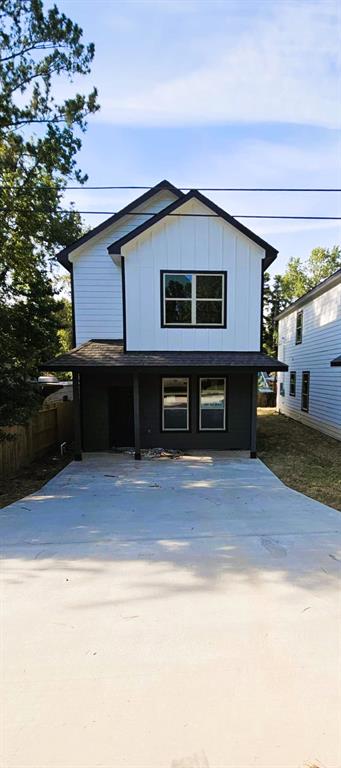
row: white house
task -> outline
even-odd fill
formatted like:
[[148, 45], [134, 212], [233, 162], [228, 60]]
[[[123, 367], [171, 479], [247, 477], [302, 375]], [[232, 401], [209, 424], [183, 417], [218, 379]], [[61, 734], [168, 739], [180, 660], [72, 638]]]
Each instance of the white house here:
[[192, 190], [186, 195], [167, 181], [163, 181], [58, 254], [59, 261], [71, 272], [74, 319], [74, 350], [42, 365], [44, 370], [71, 370], [74, 375], [74, 400], [79, 418], [77, 426], [77, 450], [107, 450], [116, 446], [135, 445], [135, 456], [139, 459], [141, 447], [248, 449], [254, 457], [256, 449], [256, 400], [258, 371], [286, 370], [285, 365], [263, 354], [261, 341], [263, 272], [278, 256], [275, 249], [196, 190]]
[[278, 353], [280, 358], [288, 367], [288, 372], [279, 373], [278, 378], [277, 406], [279, 411], [337, 439], [341, 440], [341, 360], [340, 356], [341, 346], [341, 268], [284, 310], [278, 317], [279, 322], [278, 335], [279, 340]]

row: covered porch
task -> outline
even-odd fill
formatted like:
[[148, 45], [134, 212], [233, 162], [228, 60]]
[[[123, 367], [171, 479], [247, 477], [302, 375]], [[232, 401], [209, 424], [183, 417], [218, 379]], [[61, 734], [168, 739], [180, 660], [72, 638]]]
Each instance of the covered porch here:
[[251, 457], [256, 458], [257, 375], [259, 371], [287, 370], [285, 365], [259, 352], [125, 352], [121, 341], [93, 340], [45, 364], [43, 370], [71, 370], [73, 374], [75, 417], [75, 457], [81, 459], [83, 451], [110, 450], [120, 447], [133, 447], [136, 460], [141, 459], [141, 449], [159, 447], [185, 450], [248, 450]]

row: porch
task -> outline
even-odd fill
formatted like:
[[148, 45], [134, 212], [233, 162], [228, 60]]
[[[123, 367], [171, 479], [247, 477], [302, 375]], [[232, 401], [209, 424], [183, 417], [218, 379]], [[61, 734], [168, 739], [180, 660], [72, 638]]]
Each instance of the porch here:
[[244, 352], [160, 351], [126, 351], [122, 341], [108, 340], [92, 340], [44, 364], [43, 370], [68, 370], [73, 372], [76, 458], [81, 459], [82, 451], [109, 450], [116, 447], [127, 446], [134, 447], [136, 460], [141, 458], [141, 448], [161, 447], [187, 450], [247, 450], [254, 459], [256, 454], [257, 375], [259, 371], [287, 370], [287, 366], [259, 351]]

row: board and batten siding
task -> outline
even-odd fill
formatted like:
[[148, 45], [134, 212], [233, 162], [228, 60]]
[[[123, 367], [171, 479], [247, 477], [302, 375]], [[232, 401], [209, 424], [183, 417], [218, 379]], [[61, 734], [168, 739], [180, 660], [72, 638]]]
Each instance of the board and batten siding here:
[[123, 338], [122, 282], [121, 273], [121, 267], [114, 262], [107, 251], [109, 245], [146, 221], [146, 215], [138, 215], [145, 212], [158, 212], [175, 200], [178, 196], [167, 190], [163, 190], [136, 208], [136, 215], [127, 215], [70, 254], [69, 259], [73, 266], [74, 296], [75, 326], [75, 340], [78, 345], [92, 338], [111, 339]]
[[[341, 282], [298, 309], [303, 312], [303, 330], [302, 343], [296, 346], [296, 321], [297, 311], [293, 311], [279, 321], [279, 339], [278, 356], [280, 360], [288, 365], [289, 369], [287, 373], [279, 373], [278, 380], [277, 406], [279, 411], [341, 441], [341, 368], [331, 368], [330, 361], [341, 353]], [[310, 371], [309, 414], [301, 410], [302, 371]], [[290, 371], [296, 371], [296, 397], [289, 396]], [[284, 387], [284, 394], [280, 394], [281, 382]]]
[[[261, 290], [262, 260], [265, 254], [264, 250], [221, 218], [212, 216], [212, 211], [200, 202], [191, 199], [181, 207], [181, 213], [200, 214], [185, 217], [173, 215], [162, 220], [122, 247], [122, 254], [125, 260], [126, 312], [126, 337], [127, 351], [150, 350], [217, 351], [223, 350], [254, 351], [260, 350]], [[167, 269], [193, 271], [227, 271], [227, 328], [190, 328], [161, 327], [161, 307], [160, 272]]]

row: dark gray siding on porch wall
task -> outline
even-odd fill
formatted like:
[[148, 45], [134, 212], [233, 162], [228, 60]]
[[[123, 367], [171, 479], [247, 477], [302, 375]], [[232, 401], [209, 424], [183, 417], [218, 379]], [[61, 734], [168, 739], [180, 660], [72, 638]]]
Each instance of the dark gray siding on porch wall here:
[[[190, 432], [161, 432], [161, 376], [149, 375], [144, 375], [140, 382], [141, 402], [141, 447], [153, 447], [158, 446], [167, 448], [172, 447], [184, 449], [248, 449], [250, 445], [250, 404], [251, 376], [247, 374], [236, 374], [226, 375], [227, 381], [227, 430], [223, 432], [198, 432], [198, 399], [199, 375], [190, 374]], [[225, 374], [221, 371], [209, 373], [210, 378], [221, 377]]]
[[[251, 396], [251, 374], [225, 371], [205, 371], [202, 375], [214, 378], [225, 376], [227, 380], [227, 430], [222, 432], [198, 432], [198, 393], [200, 373], [188, 373], [181, 371], [172, 372], [168, 370], [160, 373], [140, 373], [141, 448], [158, 447], [188, 449], [225, 449], [248, 450], [250, 446]], [[115, 386], [132, 385], [132, 375], [121, 375], [107, 371], [81, 374], [81, 390], [83, 447], [84, 451], [108, 450], [112, 447], [110, 436], [110, 388]], [[190, 432], [161, 432], [161, 376], [190, 376]]]

